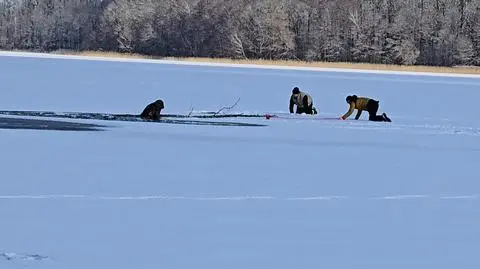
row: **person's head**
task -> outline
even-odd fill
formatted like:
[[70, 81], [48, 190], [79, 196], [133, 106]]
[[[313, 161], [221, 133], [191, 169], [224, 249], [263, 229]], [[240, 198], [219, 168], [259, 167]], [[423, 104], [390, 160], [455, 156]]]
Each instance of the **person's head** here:
[[356, 102], [358, 97], [355, 95], [350, 95], [346, 97], [346, 102], [349, 103]]
[[300, 94], [300, 91], [298, 87], [294, 87], [292, 91], [292, 95], [295, 95]]
[[160, 99], [155, 101], [156, 106], [160, 108], [160, 109], [164, 109], [164, 102]]

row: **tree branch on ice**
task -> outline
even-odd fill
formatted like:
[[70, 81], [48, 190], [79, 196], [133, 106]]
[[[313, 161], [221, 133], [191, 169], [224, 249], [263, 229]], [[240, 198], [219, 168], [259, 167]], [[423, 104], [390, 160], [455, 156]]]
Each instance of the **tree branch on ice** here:
[[238, 102], [239, 104], [240, 98], [238, 98], [234, 104], [230, 106], [223, 107], [213, 114], [213, 115], [217, 115], [223, 111], [226, 110], [230, 110], [237, 106]]

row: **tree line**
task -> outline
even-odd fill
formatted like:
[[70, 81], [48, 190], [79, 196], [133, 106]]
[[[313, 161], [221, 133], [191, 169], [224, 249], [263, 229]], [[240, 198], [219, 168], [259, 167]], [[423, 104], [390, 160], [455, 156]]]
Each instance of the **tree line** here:
[[476, 0], [0, 0], [0, 49], [7, 50], [53, 51], [58, 50], [97, 50], [136, 53], [155, 56], [196, 57], [220, 57], [250, 59], [280, 59], [287, 60], [346, 62], [441, 66], [466, 65], [480, 65], [480, 1]]

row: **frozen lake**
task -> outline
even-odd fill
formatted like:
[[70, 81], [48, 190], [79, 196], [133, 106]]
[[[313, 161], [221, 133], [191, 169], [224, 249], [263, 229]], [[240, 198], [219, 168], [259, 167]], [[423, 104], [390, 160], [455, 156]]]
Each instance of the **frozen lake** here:
[[[58, 121], [107, 126], [101, 131], [64, 131], [0, 128], [0, 268], [67, 268], [71, 269], [144, 268], [479, 268], [480, 260], [477, 252], [480, 247], [480, 184], [477, 166], [480, 159], [480, 123], [477, 118], [477, 104], [480, 97], [480, 78], [297, 70], [258, 69], [194, 65], [15, 57], [0, 52], [0, 110], [70, 111], [139, 114], [147, 104], [159, 98], [165, 101], [165, 113], [187, 113], [191, 110], [215, 111], [240, 99], [230, 113], [287, 113], [291, 90], [295, 85], [311, 94], [320, 116], [339, 117], [347, 111], [346, 96], [352, 94], [380, 99], [380, 111], [391, 116], [392, 123], [370, 123], [366, 112], [360, 121], [349, 120], [277, 119], [235, 119], [231, 121], [267, 124], [263, 127], [205, 126], [62, 119]], [[0, 116], [5, 127], [16, 116]]]

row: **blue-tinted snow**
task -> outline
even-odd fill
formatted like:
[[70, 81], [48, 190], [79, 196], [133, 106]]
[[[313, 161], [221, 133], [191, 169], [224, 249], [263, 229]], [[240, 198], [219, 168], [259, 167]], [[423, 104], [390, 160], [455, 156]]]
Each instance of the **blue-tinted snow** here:
[[213, 111], [241, 99], [232, 112], [287, 112], [290, 90], [295, 85], [310, 92], [321, 115], [340, 116], [348, 109], [344, 97], [350, 93], [380, 99], [380, 112], [386, 111], [394, 122], [389, 124], [364, 121], [351, 121], [234, 119], [240, 121], [267, 123], [269, 127], [257, 128], [221, 127], [90, 121], [78, 121], [112, 126], [104, 132], [67, 132], [0, 129], [0, 268], [23, 268], [26, 264], [38, 268], [321, 268], [479, 268], [480, 214], [478, 165], [480, 158], [480, 125], [477, 112], [480, 95], [480, 79], [441, 77], [234, 68], [5, 57], [0, 55], [0, 109], [129, 113], [140, 113], [146, 104], [158, 98], [165, 99], [167, 113], [188, 113], [191, 109]]

